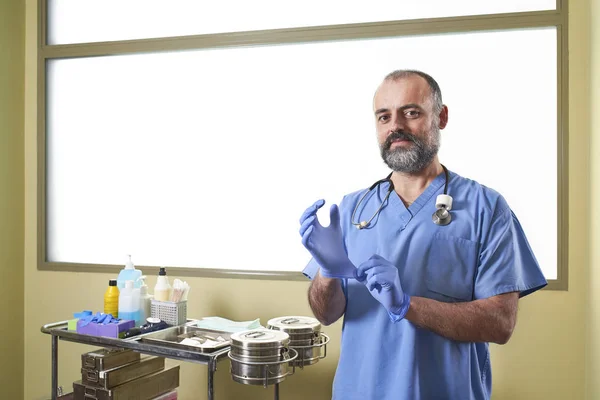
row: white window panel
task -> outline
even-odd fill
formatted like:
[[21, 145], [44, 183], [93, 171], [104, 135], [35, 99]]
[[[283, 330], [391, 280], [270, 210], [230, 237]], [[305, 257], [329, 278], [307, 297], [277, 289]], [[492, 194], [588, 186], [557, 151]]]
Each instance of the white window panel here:
[[233, 1], [163, 0], [107, 0], [101, 1], [79, 0], [48, 0], [48, 44], [63, 44], [110, 41], [215, 33], [340, 24], [474, 15], [547, 10], [556, 10], [556, 0], [506, 0], [502, 1], [460, 0], [423, 0], [419, 1], [373, 0], [367, 2], [358, 0], [308, 0], [297, 2], [274, 0]]
[[[298, 219], [305, 208], [319, 198], [338, 203], [342, 195], [369, 186], [388, 172], [379, 156], [371, 104], [376, 86], [389, 71], [402, 68], [422, 69], [437, 78], [450, 111], [449, 127], [442, 131], [441, 160], [449, 169], [500, 191], [519, 217], [547, 278], [557, 278], [557, 140], [556, 29], [541, 29], [320, 43], [58, 60], [48, 61], [47, 181], [47, 255], [49, 261], [121, 265], [126, 254], [132, 254], [137, 264], [252, 270], [301, 271], [310, 256], [300, 243]], [[320, 217], [327, 223], [326, 211]]]

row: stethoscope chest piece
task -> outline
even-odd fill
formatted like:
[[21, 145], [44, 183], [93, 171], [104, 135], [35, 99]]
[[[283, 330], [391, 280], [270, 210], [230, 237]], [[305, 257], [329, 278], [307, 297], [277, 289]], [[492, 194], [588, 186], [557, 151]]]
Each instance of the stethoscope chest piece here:
[[448, 210], [444, 208], [440, 208], [435, 211], [432, 216], [432, 219], [434, 223], [441, 226], [445, 226], [449, 224], [451, 221], [451, 215]]
[[437, 196], [436, 203], [436, 210], [432, 216], [432, 221], [436, 224], [442, 226], [446, 226], [451, 222], [452, 218], [450, 211], [452, 207], [452, 197], [446, 194], [442, 194]]

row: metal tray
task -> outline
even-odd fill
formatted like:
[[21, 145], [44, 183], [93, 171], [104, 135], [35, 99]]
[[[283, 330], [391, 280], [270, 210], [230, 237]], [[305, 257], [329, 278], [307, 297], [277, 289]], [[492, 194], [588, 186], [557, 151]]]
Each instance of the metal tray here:
[[165, 357], [147, 357], [132, 363], [109, 370], [103, 371], [81, 369], [82, 377], [82, 384], [86, 386], [93, 386], [107, 389], [111, 389], [117, 386], [143, 376], [158, 372], [165, 368]]
[[180, 370], [180, 366], [176, 366], [169, 369], [165, 370], [133, 380], [110, 389], [86, 386], [80, 381], [73, 382], [74, 396], [76, 400], [146, 400], [154, 398], [170, 391], [178, 387], [180, 383], [179, 374]]
[[[230, 334], [232, 333], [205, 329], [187, 325], [180, 325], [149, 333], [142, 336], [139, 340], [144, 342], [187, 350], [196, 352], [211, 353], [219, 349], [229, 346], [231, 342]], [[219, 336], [226, 340], [214, 346], [201, 346], [209, 338], [217, 339]], [[180, 342], [187, 338], [195, 338], [200, 342], [200, 346], [181, 344]]]
[[102, 348], [81, 355], [82, 363], [82, 368], [90, 370], [102, 371], [115, 368], [121, 366], [140, 360], [140, 353], [134, 352], [132, 350], [124, 349]]

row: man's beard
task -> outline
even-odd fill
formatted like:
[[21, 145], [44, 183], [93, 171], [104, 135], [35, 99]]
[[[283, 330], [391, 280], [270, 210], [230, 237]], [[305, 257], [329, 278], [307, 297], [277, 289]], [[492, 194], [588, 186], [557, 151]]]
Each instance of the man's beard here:
[[[420, 138], [401, 130], [394, 131], [388, 136], [383, 144], [380, 144], [380, 152], [383, 159], [390, 169], [394, 171], [412, 174], [421, 171], [430, 164], [438, 152], [440, 145], [440, 129], [433, 125], [428, 135], [424, 138]], [[396, 147], [395, 149], [391, 149], [392, 142], [397, 139], [402, 140], [407, 140], [413, 143], [409, 148]]]

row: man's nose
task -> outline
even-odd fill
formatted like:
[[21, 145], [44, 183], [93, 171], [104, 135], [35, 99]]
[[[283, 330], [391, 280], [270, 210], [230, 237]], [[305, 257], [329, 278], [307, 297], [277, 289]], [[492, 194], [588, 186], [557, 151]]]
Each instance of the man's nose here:
[[403, 119], [401, 115], [394, 115], [390, 118], [392, 118], [391, 123], [389, 126], [389, 132], [387, 133], [391, 133], [400, 130], [404, 130], [405, 124], [404, 117]]

